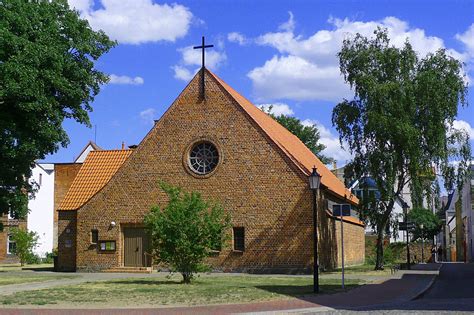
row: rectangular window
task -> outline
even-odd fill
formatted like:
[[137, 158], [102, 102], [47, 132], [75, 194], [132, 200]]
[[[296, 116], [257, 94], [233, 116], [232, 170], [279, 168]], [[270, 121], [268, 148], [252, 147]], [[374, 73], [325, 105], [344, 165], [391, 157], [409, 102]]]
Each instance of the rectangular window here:
[[40, 172], [39, 177], [39, 186], [43, 185], [42, 184], [42, 175]]
[[103, 251], [115, 251], [116, 247], [116, 242], [114, 241], [101, 241], [100, 244], [100, 250]]
[[233, 246], [235, 251], [242, 251], [242, 253], [245, 249], [245, 231], [244, 227], [234, 227], [233, 230]]
[[7, 239], [8, 244], [7, 249], [7, 254], [14, 254], [16, 249], [16, 242], [13, 240], [12, 235], [8, 235], [8, 241]]
[[333, 205], [333, 215], [336, 216], [341, 216], [341, 209], [342, 211], [342, 215], [345, 216], [350, 216], [350, 214], [351, 206], [347, 204], [339, 205]]
[[67, 248], [71, 248], [72, 246], [72, 241], [71, 239], [67, 239], [66, 241], [65, 239], [65, 247]]
[[94, 229], [92, 230], [91, 231], [91, 244], [97, 244], [98, 242], [99, 237], [98, 230]]

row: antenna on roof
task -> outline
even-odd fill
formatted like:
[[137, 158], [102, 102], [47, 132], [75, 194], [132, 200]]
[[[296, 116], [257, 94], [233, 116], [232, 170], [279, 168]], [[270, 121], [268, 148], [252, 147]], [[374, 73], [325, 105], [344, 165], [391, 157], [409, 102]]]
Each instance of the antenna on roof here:
[[122, 145], [121, 149], [124, 150], [125, 148], [125, 143], [126, 142], [122, 141]]

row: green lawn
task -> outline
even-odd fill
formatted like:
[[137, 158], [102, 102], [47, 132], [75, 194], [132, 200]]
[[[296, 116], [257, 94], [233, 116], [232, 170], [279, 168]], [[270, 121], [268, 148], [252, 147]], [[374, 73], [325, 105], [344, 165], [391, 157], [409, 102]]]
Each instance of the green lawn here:
[[[249, 276], [203, 275], [194, 280], [192, 284], [180, 284], [181, 278], [176, 275], [172, 277], [146, 278], [134, 278], [97, 282], [90, 282], [74, 285], [34, 291], [26, 291], [7, 296], [0, 296], [0, 304], [9, 305], [44, 305], [48, 304], [102, 306], [145, 306], [214, 304], [221, 303], [238, 303], [277, 299], [283, 299], [291, 297], [312, 294], [312, 277]], [[340, 280], [332, 279], [320, 279], [321, 293], [332, 293], [341, 291]], [[362, 280], [347, 280], [345, 289], [350, 289], [362, 284]]]
[[0, 264], [0, 276], [2, 275], [1, 272], [21, 271], [24, 270], [53, 270], [53, 264], [38, 264], [26, 265], [22, 267], [20, 264]]
[[[374, 270], [374, 265], [370, 264], [365, 264], [363, 265], [346, 267], [345, 269], [345, 273], [347, 274], [371, 276], [381, 276], [390, 275], [391, 271], [390, 269], [390, 265], [385, 266], [385, 270]], [[328, 274], [341, 273], [341, 268], [339, 268], [332, 271], [325, 272], [322, 274]]]
[[78, 276], [51, 275], [51, 274], [46, 275], [31, 273], [17, 273], [13, 274], [5, 273], [0, 272], [0, 287], [5, 285], [20, 284], [24, 283], [41, 282], [52, 280], [56, 280], [63, 279], [74, 278]]

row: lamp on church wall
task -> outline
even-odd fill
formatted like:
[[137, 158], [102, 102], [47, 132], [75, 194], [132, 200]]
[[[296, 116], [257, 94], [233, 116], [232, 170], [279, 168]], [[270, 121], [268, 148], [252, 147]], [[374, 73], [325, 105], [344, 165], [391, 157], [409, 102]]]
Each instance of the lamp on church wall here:
[[314, 166], [311, 173], [309, 177], [309, 187], [312, 192], [313, 206], [313, 292], [318, 294], [319, 290], [319, 276], [318, 255], [318, 251], [317, 228], [317, 204], [316, 199], [317, 193], [320, 187], [321, 179], [321, 175], [317, 171], [316, 167]]

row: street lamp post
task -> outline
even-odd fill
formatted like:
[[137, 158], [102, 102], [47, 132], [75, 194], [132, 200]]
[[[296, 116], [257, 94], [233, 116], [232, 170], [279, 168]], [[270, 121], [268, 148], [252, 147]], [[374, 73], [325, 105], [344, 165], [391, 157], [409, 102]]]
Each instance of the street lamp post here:
[[421, 231], [422, 245], [422, 249], [421, 253], [422, 257], [422, 263], [424, 263], [424, 233], [422, 232], [424, 232], [423, 228], [424, 230], [424, 225], [422, 224], [420, 225]]
[[407, 252], [406, 256], [407, 264], [407, 269], [411, 269], [410, 266], [410, 258], [409, 243], [409, 239], [408, 220], [408, 204], [405, 202], [403, 202], [403, 209], [405, 218], [405, 224], [407, 225], [406, 232], [406, 242]]
[[321, 175], [318, 174], [316, 167], [313, 167], [311, 175], [309, 177], [309, 187], [312, 192], [313, 206], [313, 266], [313, 292], [318, 294], [319, 290], [319, 279], [318, 252], [317, 227], [317, 205], [316, 198], [318, 189], [319, 190], [321, 179]]

